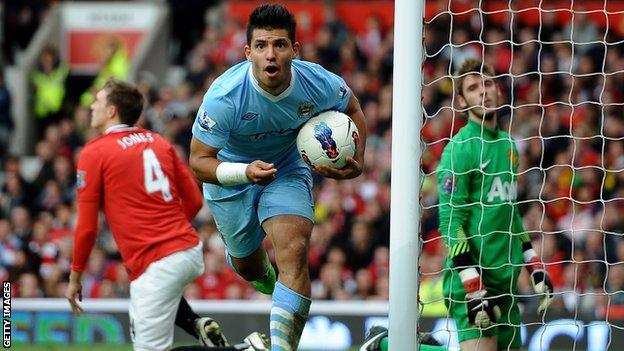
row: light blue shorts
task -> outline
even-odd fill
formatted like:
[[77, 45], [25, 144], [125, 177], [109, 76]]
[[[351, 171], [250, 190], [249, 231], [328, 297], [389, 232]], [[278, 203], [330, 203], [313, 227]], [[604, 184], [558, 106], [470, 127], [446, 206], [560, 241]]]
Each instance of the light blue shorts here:
[[204, 184], [204, 196], [215, 220], [217, 228], [221, 234], [230, 255], [236, 258], [243, 258], [248, 256], [260, 246], [266, 234], [261, 225], [266, 219], [280, 215], [298, 215], [313, 220], [313, 207], [312, 178], [308, 169], [297, 169], [285, 174], [281, 174], [267, 186], [250, 185], [227, 187], [211, 184]]

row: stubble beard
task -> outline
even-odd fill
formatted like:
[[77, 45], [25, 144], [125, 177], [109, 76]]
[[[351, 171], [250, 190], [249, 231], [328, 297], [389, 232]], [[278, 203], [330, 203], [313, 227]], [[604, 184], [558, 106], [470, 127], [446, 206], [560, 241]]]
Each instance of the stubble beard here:
[[480, 117], [485, 121], [490, 121], [495, 120], [497, 115], [496, 110], [492, 110], [494, 111], [490, 111], [485, 113]]

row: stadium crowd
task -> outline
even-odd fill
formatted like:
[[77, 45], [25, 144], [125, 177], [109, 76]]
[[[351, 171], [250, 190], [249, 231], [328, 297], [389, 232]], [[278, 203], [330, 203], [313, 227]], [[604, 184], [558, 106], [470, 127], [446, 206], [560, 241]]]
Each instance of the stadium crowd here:
[[[507, 105], [499, 114], [500, 125], [519, 142], [521, 169], [517, 190], [524, 222], [551, 275], [558, 296], [552, 308], [604, 314], [606, 306], [624, 304], [624, 218], [619, 215], [624, 205], [624, 126], [621, 103], [624, 99], [624, 53], [615, 43], [624, 38], [603, 28], [581, 15], [575, 17], [573, 35], [577, 45], [568, 44], [571, 25], [555, 25], [547, 30], [502, 21], [482, 21], [476, 16], [464, 21], [452, 21], [449, 14], [437, 16], [425, 25], [425, 50], [423, 104], [426, 119], [422, 135], [424, 143], [421, 234], [423, 239], [421, 299], [425, 304], [425, 315], [446, 315], [442, 301], [441, 274], [446, 251], [438, 232], [435, 170], [445, 143], [466, 121], [453, 108], [451, 75], [465, 57], [480, 57], [494, 64]], [[309, 254], [313, 299], [344, 300], [388, 300], [393, 32], [373, 16], [366, 19], [366, 29], [357, 33], [340, 20], [328, 5], [323, 24], [317, 28], [306, 21], [306, 13], [297, 14], [302, 59], [314, 61], [343, 76], [359, 99], [368, 121], [368, 142], [364, 175], [347, 182], [315, 177], [315, 222]], [[42, 123], [33, 157], [15, 157], [2, 150], [0, 180], [0, 278], [14, 282], [16, 297], [63, 297], [70, 268], [72, 233], [75, 217], [75, 162], [82, 146], [97, 135], [89, 128], [90, 108], [76, 102], [67, 113], [54, 116], [54, 123]], [[177, 85], [157, 85], [146, 75], [138, 83], [148, 102], [141, 123], [174, 141], [183, 159], [188, 159], [191, 126], [206, 89], [221, 72], [242, 59], [246, 38], [244, 24], [230, 17], [209, 16], [201, 37], [184, 56], [185, 78]], [[238, 277], [225, 263], [223, 242], [206, 207], [194, 221], [205, 244], [205, 273], [186, 290], [185, 297], [193, 299], [266, 299]], [[84, 276], [84, 297], [89, 298], [128, 297], [128, 278], [105, 222], [101, 222], [101, 232]], [[1, 97], [6, 88], [0, 78], [0, 122], [3, 130], [10, 130], [10, 108]], [[521, 293], [531, 295], [528, 275], [521, 276]], [[538, 40], [559, 43], [540, 44]]]

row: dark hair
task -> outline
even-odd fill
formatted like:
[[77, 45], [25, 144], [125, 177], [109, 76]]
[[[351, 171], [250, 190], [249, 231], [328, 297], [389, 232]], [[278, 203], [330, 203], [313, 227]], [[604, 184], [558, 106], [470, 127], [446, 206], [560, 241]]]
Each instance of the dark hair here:
[[107, 102], [117, 108], [118, 114], [121, 122], [130, 126], [133, 126], [139, 119], [143, 110], [144, 98], [137, 88], [137, 87], [130, 83], [115, 79], [109, 79], [105, 84], [103, 88], [107, 93]]
[[463, 95], [462, 86], [464, 78], [469, 74], [484, 74], [487, 76], [491, 77], [495, 76], [495, 71], [492, 65], [481, 61], [477, 59], [473, 58], [467, 58], [461, 66], [456, 73], [455, 84], [455, 92], [459, 95]]
[[286, 7], [280, 4], [264, 4], [257, 7], [250, 15], [246, 33], [247, 37], [247, 44], [251, 45], [253, 30], [258, 28], [263, 29], [286, 29], [288, 33], [288, 36], [293, 44], [295, 40], [296, 24], [294, 16], [290, 13]]

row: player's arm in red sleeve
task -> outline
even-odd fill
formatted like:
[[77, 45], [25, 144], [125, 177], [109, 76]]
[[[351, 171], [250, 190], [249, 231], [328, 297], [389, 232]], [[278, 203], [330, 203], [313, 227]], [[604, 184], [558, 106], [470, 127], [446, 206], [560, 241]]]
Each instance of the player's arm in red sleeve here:
[[102, 178], [100, 157], [92, 151], [95, 149], [84, 148], [79, 158], [77, 169], [77, 223], [74, 236], [74, 242], [72, 264], [71, 269], [80, 272], [84, 271], [88, 258], [93, 247], [97, 236], [98, 214], [101, 200]]
[[176, 186], [186, 217], [190, 221], [194, 218], [201, 209], [203, 205], [203, 198], [196, 181], [195, 178], [188, 167], [177, 154], [173, 148], [171, 150], [175, 164], [175, 178]]
[[93, 247], [97, 236], [97, 232], [98, 216], [102, 186], [101, 181], [101, 167], [100, 158], [93, 154], [92, 149], [85, 147], [80, 156], [77, 169], [77, 223], [74, 235], [74, 242], [70, 278], [65, 295], [69, 302], [73, 312], [77, 314], [82, 312], [82, 309], [75, 299], [82, 300], [82, 285], [81, 283], [82, 273], [85, 269], [88, 258]]

